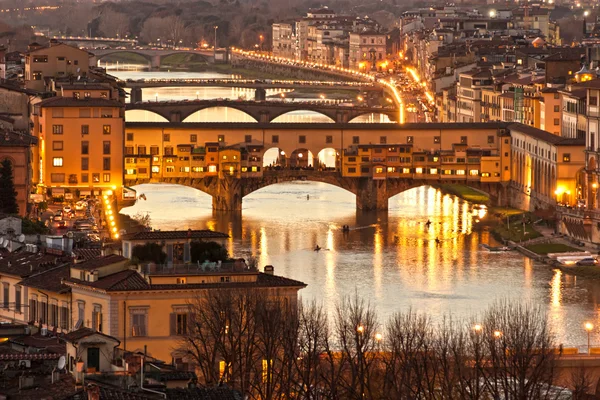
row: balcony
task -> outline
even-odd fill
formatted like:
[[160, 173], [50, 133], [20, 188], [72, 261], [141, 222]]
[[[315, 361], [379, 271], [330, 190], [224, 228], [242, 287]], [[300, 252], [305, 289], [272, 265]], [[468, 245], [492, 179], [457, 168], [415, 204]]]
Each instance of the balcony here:
[[224, 263], [220, 262], [208, 262], [192, 264], [175, 264], [171, 265], [159, 264], [150, 264], [139, 266], [139, 272], [144, 275], [148, 276], [157, 275], [207, 275], [225, 273], [241, 273], [256, 274], [258, 270], [255, 265], [248, 265], [242, 258], [233, 262], [228, 262]]

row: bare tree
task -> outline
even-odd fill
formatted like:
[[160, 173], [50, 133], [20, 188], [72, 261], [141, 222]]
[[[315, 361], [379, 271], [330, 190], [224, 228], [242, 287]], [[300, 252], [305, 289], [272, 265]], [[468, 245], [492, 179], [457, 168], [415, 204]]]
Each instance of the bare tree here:
[[105, 36], [112, 37], [117, 36], [124, 37], [129, 30], [129, 17], [125, 14], [121, 13], [108, 9], [104, 10], [100, 16], [100, 20], [99, 29]]
[[594, 379], [593, 374], [588, 369], [587, 370], [583, 364], [579, 366], [574, 368], [571, 374], [569, 385], [572, 389], [572, 400], [583, 400], [588, 398], [588, 393], [593, 392], [594, 384], [593, 385]]
[[486, 362], [479, 367], [487, 388], [494, 398], [509, 398], [519, 400], [555, 399], [558, 395], [549, 389], [555, 381], [555, 358], [554, 351], [555, 343], [544, 312], [541, 308], [530, 305], [505, 301], [499, 301], [490, 307], [484, 317], [482, 332], [484, 342], [487, 349]]

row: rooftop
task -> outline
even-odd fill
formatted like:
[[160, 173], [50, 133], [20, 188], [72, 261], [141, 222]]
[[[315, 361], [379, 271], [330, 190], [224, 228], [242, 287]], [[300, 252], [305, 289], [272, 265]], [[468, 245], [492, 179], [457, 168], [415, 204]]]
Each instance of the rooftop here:
[[128, 234], [122, 236], [122, 240], [135, 241], [170, 240], [199, 239], [225, 239], [230, 237], [227, 234], [210, 230], [189, 230], [185, 231], [155, 231], [139, 232]]
[[38, 139], [34, 136], [24, 133], [15, 132], [9, 131], [0, 131], [0, 147], [29, 147], [38, 143]]
[[77, 99], [70, 97], [52, 97], [42, 101], [38, 104], [42, 107], [117, 107], [121, 107], [125, 105], [120, 102], [115, 100], [111, 100], [102, 98], [83, 98]]
[[79, 270], [94, 270], [106, 266], [126, 261], [128, 261], [128, 259], [122, 256], [114, 254], [92, 258], [85, 261], [75, 264], [72, 267]]
[[80, 340], [93, 335], [99, 335], [118, 343], [120, 343], [120, 341], [113, 337], [94, 330], [89, 328], [84, 327], [79, 329], [75, 331], [72, 331], [67, 334], [63, 336], [63, 339], [68, 342], [76, 343]]
[[52, 268], [42, 271], [30, 276], [18, 283], [21, 285], [55, 293], [65, 293], [70, 291], [70, 288], [62, 284], [62, 280], [68, 278], [70, 275], [70, 270], [71, 264], [67, 264]]
[[522, 124], [518, 123], [512, 123], [508, 125], [508, 129], [514, 130], [535, 138], [557, 146], [585, 146], [585, 138], [564, 138], [560, 136], [557, 136], [546, 131], [537, 128]]
[[28, 277], [37, 273], [51, 269], [61, 264], [67, 263], [70, 260], [50, 254], [46, 254], [42, 252], [34, 253], [22, 251], [19, 251], [7, 254], [0, 257], [0, 273], [8, 275], [17, 276], [23, 278]]

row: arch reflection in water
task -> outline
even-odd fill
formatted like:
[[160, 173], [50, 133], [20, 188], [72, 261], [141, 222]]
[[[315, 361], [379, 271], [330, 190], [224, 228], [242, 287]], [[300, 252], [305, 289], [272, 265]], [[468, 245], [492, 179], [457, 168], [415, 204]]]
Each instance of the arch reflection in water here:
[[379, 113], [370, 113], [368, 114], [361, 115], [349, 121], [349, 123], [394, 123], [394, 121], [391, 121], [388, 115]]
[[[326, 310], [332, 312], [340, 298], [356, 293], [369, 300], [384, 321], [394, 312], [412, 307], [439, 321], [448, 312], [459, 318], [482, 312], [493, 300], [507, 298], [528, 301], [549, 309], [549, 320], [561, 343], [568, 344], [586, 343], [581, 321], [598, 319], [595, 303], [600, 301], [600, 288], [576, 281], [563, 274], [560, 281], [546, 265], [534, 264], [517, 253], [494, 254], [480, 251], [478, 245], [489, 237], [473, 220], [473, 210], [470, 204], [427, 187], [413, 189], [391, 198], [388, 213], [363, 213], [355, 211], [355, 196], [337, 187], [321, 183], [294, 182], [265, 187], [244, 198], [242, 215], [212, 214], [210, 197], [193, 189], [170, 185], [140, 185], [136, 189], [147, 196], [148, 201], [141, 201], [134, 207], [123, 211], [128, 214], [150, 211], [153, 227], [163, 229], [212, 228], [232, 234], [233, 255], [242, 257], [257, 256], [261, 267], [272, 263], [277, 274], [300, 280], [309, 285], [300, 292], [305, 301], [313, 299], [323, 303]], [[329, 251], [313, 252], [316, 243]], [[347, 224], [352, 229], [346, 234], [340, 228]], [[428, 229], [425, 225], [428, 219], [432, 222]]]

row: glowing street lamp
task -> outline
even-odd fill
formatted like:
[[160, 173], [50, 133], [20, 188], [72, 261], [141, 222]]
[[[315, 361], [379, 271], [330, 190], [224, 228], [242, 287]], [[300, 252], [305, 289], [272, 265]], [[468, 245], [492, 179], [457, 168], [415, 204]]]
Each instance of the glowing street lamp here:
[[594, 329], [594, 325], [592, 323], [588, 322], [586, 322], [584, 326], [584, 327], [587, 332], [587, 340], [588, 356], [591, 352], [590, 341], [590, 335], [593, 329]]
[[199, 97], [199, 91], [196, 91], [196, 98], [198, 101]]
[[364, 331], [364, 326], [360, 325], [356, 328], [356, 329], [358, 333], [362, 334]]
[[376, 333], [375, 335], [375, 339], [378, 343], [379, 342], [381, 341], [383, 337], [381, 333]]

